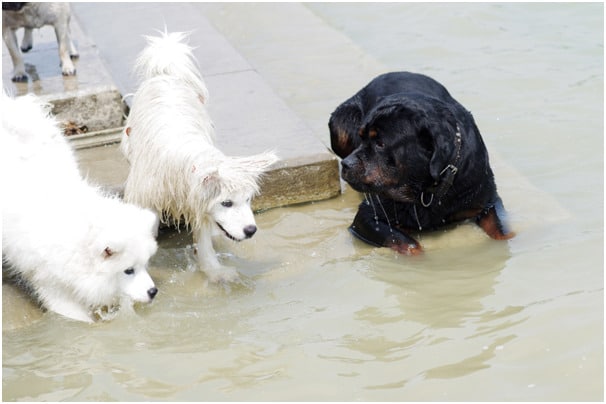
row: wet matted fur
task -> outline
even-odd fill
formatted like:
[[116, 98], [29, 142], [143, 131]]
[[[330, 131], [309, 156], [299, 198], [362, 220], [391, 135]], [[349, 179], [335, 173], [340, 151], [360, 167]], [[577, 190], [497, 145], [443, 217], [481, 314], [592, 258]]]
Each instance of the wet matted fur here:
[[148, 45], [139, 55], [134, 70], [141, 82], [135, 94], [122, 138], [121, 149], [131, 165], [125, 188], [125, 200], [152, 209], [165, 220], [178, 220], [182, 218], [192, 230], [200, 269], [206, 273], [211, 281], [229, 281], [237, 279], [237, 271], [220, 266], [210, 238], [215, 230], [232, 240], [239, 241], [252, 237], [257, 229], [250, 205], [251, 199], [259, 190], [258, 179], [277, 159], [273, 151], [245, 157], [228, 157], [216, 147], [214, 128], [206, 107], [209, 95], [190, 46], [185, 43], [186, 33], [164, 33], [157, 37], [147, 37]]

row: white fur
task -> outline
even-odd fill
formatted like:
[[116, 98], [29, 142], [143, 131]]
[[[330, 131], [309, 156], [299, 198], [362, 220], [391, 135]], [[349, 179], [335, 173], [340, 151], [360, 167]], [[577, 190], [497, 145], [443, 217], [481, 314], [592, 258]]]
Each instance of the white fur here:
[[20, 47], [23, 52], [29, 51], [33, 46], [32, 30], [47, 25], [52, 25], [55, 31], [63, 75], [76, 75], [76, 69], [71, 59], [79, 56], [71, 37], [69, 26], [71, 12], [69, 3], [26, 3], [20, 11], [3, 10], [2, 16], [3, 20], [2, 25], [3, 39], [9, 51], [14, 67], [11, 77], [13, 81], [27, 81], [23, 57], [19, 49], [16, 33], [17, 29], [24, 27], [23, 39]]
[[9, 264], [8, 269], [19, 275], [31, 289], [44, 307], [70, 318], [89, 322], [95, 319], [94, 311], [133, 302], [150, 302], [157, 291], [146, 269], [147, 261], [155, 252], [157, 247], [153, 234], [156, 217], [152, 212], [125, 203], [114, 197], [106, 197], [80, 177], [74, 154], [54, 119], [48, 115], [47, 108], [30, 95], [14, 99], [2, 94], [2, 223], [3, 260]]
[[134, 96], [122, 139], [121, 149], [131, 165], [125, 188], [125, 200], [153, 210], [165, 218], [182, 219], [191, 227], [196, 245], [199, 265], [212, 281], [233, 280], [238, 276], [234, 269], [221, 268], [212, 244], [211, 236], [214, 229], [218, 229], [228, 238], [238, 241], [251, 237], [257, 227], [249, 203], [258, 190], [258, 179], [277, 158], [271, 151], [250, 157], [228, 157], [215, 147], [213, 125], [205, 105], [208, 101], [208, 91], [198, 69], [190, 47], [184, 43], [185, 33], [165, 33], [158, 37], [147, 37], [149, 44], [138, 57], [135, 70], [140, 80], [140, 85]]

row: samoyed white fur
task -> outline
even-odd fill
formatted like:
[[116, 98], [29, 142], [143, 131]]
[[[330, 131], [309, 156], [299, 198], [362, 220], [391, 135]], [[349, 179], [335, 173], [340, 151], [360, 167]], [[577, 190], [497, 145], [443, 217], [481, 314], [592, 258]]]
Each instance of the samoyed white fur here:
[[164, 33], [157, 37], [146, 37], [148, 44], [138, 57], [134, 70], [140, 82], [134, 97], [122, 137], [121, 149], [130, 163], [130, 170], [125, 186], [125, 200], [153, 210], [165, 219], [179, 220], [181, 217], [192, 230], [199, 267], [211, 281], [233, 281], [239, 277], [233, 268], [222, 267], [217, 258], [211, 239], [214, 229], [235, 242], [252, 237], [257, 228], [250, 204], [252, 197], [259, 192], [258, 178], [278, 159], [272, 151], [249, 157], [228, 157], [214, 146], [215, 137], [213, 125], [206, 108], [210, 97], [190, 47], [185, 43], [186, 33]]
[[97, 189], [93, 188], [80, 176], [75, 156], [57, 123], [48, 113], [48, 108], [31, 95], [14, 99], [2, 93], [2, 234], [3, 270], [13, 272], [24, 282], [45, 308], [72, 319], [90, 322], [99, 319], [99, 314], [135, 302], [150, 303], [158, 291], [146, 268], [149, 258], [156, 252], [157, 246], [153, 234], [156, 218], [153, 212], [123, 202], [117, 198], [105, 196]]

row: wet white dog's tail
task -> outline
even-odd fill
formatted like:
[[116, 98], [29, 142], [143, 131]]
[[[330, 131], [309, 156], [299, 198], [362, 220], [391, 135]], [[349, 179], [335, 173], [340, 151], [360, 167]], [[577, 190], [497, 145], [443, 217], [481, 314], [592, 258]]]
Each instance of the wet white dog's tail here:
[[193, 54], [193, 48], [185, 43], [189, 34], [181, 32], [175, 32], [169, 33], [165, 31], [160, 33], [160, 37], [148, 36], [144, 36], [149, 43], [139, 55], [134, 66], [134, 71], [140, 81], [141, 82], [157, 76], [166, 75], [181, 79], [190, 85], [202, 98], [203, 104], [208, 102], [209, 94], [198, 67], [197, 62]]

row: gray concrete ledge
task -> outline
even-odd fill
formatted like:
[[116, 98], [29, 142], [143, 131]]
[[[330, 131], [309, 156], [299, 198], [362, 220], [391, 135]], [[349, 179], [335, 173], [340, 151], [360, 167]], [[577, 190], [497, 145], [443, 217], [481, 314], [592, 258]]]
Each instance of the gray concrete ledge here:
[[39, 97], [52, 105], [52, 113], [62, 122], [72, 122], [78, 126], [86, 126], [90, 134], [85, 136], [93, 136], [93, 132], [109, 130], [123, 126], [124, 118], [126, 112], [126, 108], [122, 101], [122, 97], [115, 86], [111, 85], [106, 85], [102, 86], [88, 87], [79, 90], [60, 93], [47, 94]]

